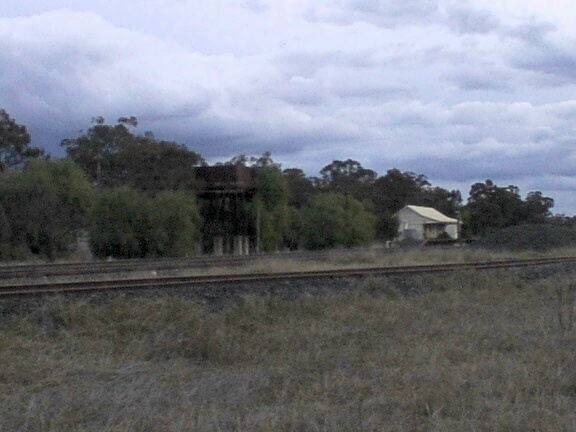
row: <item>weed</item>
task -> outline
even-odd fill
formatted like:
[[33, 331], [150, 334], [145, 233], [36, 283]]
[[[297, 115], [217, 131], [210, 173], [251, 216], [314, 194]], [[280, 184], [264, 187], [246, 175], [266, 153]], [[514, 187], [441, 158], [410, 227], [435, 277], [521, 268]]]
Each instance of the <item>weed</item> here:
[[[233, 306], [216, 310], [181, 297], [135, 298], [121, 296], [105, 302], [92, 303], [82, 300], [48, 299], [25, 315], [6, 315], [0, 328], [0, 431], [44, 430], [121, 431], [129, 430], [204, 431], [236, 430], [277, 431], [306, 430], [312, 431], [387, 430], [391, 431], [538, 430], [543, 432], [576, 429], [576, 368], [575, 335], [569, 330], [571, 289], [566, 275], [545, 280], [526, 280], [506, 272], [463, 272], [448, 276], [424, 276], [401, 282], [386, 278], [366, 280], [356, 293], [302, 297], [288, 300], [275, 295], [246, 297]], [[562, 286], [562, 325], [559, 321], [557, 286]], [[417, 287], [409, 295], [402, 290], [412, 283]]]

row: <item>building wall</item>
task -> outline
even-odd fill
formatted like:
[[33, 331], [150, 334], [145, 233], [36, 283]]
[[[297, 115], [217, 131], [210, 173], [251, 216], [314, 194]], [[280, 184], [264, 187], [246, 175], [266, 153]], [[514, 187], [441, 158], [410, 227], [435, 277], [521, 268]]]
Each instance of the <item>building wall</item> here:
[[447, 225], [445, 230], [452, 239], [458, 239], [458, 225], [456, 222], [455, 224], [451, 224]]
[[420, 216], [409, 209], [405, 209], [400, 211], [397, 215], [399, 221], [398, 234], [400, 239], [411, 239], [420, 240], [424, 239], [424, 224], [425, 220]]
[[446, 223], [436, 222], [422, 216], [409, 209], [402, 209], [397, 215], [399, 222], [398, 235], [400, 240], [407, 239], [419, 240], [434, 239], [440, 237], [445, 231], [452, 239], [457, 239], [457, 223]]

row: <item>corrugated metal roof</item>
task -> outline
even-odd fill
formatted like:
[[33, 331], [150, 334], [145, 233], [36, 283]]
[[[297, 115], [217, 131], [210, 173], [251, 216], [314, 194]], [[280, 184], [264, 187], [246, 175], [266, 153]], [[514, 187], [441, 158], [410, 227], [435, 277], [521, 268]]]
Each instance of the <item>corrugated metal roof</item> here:
[[457, 223], [457, 220], [446, 216], [433, 208], [420, 206], [408, 205], [403, 208], [405, 209], [409, 209], [413, 211], [419, 215], [426, 218], [437, 222], [450, 223]]

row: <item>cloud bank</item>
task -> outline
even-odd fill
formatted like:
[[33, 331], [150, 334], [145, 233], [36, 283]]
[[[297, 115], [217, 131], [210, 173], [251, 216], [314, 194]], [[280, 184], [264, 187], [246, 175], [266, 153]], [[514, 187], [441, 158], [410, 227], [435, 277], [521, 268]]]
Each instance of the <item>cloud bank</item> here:
[[258, 155], [268, 150], [285, 167], [301, 167], [311, 176], [333, 160], [352, 158], [383, 175], [391, 167], [425, 174], [434, 185], [459, 189], [466, 198], [470, 184], [490, 178], [498, 185], [516, 184], [524, 194], [536, 189], [556, 199], [555, 212], [576, 214], [576, 19], [567, 2], [557, 1], [542, 6], [535, 1], [511, 1], [498, 7], [487, 1], [415, 0], [401, 2], [357, 0], [317, 1], [162, 1], [117, 2], [98, 0], [78, 8], [77, 1], [32, 1], [0, 6], [0, 102], [19, 123], [28, 125], [34, 142], [56, 156], [63, 154], [59, 142], [89, 127], [91, 117], [102, 116], [112, 123], [120, 116], [137, 116], [140, 122], [137, 132], [153, 131], [157, 137], [184, 143], [211, 161], [224, 160], [241, 153]]

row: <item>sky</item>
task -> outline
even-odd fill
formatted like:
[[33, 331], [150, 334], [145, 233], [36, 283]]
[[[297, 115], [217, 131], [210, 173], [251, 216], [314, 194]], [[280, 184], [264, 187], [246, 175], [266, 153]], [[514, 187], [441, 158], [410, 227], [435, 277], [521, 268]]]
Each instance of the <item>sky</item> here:
[[576, 12], [570, 0], [213, 0], [81, 0], [5, 0], [0, 3], [0, 104], [17, 122], [28, 127], [34, 145], [43, 147], [54, 157], [64, 156], [60, 141], [76, 137], [88, 128], [93, 117], [103, 116], [111, 125], [120, 117], [136, 116], [140, 123], [134, 133], [152, 132], [158, 138], [184, 144], [210, 162], [225, 161], [239, 154], [259, 156], [268, 150], [283, 168], [301, 168], [311, 177], [334, 160], [352, 159], [382, 175], [393, 168], [425, 175], [434, 186], [460, 190], [465, 201], [472, 184], [490, 179], [499, 186], [518, 185], [523, 199], [529, 191], [539, 191], [555, 200], [554, 214], [576, 215]]

